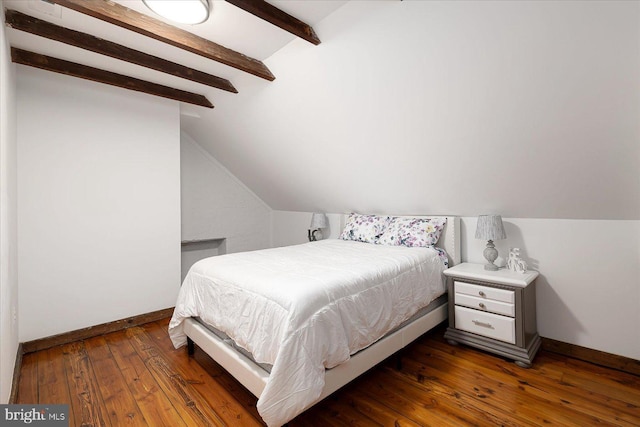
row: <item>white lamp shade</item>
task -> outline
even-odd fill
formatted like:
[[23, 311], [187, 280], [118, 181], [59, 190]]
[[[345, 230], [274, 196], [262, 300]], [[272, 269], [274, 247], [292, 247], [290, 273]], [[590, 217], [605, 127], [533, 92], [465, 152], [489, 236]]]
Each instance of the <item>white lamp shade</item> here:
[[310, 229], [318, 229], [327, 228], [328, 226], [328, 220], [325, 214], [323, 213], [313, 213], [311, 222], [310, 227]]
[[500, 215], [480, 215], [478, 218], [475, 238], [485, 240], [499, 240], [504, 239], [507, 237], [504, 229], [502, 220]]
[[163, 17], [172, 21], [184, 24], [196, 24], [204, 22], [208, 19], [210, 11], [210, 5], [208, 0], [143, 0], [146, 6], [154, 12]]

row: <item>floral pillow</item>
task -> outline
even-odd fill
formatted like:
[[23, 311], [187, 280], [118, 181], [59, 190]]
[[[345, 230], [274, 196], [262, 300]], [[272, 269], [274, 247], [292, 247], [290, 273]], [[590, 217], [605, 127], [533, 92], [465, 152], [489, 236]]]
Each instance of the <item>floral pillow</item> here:
[[414, 218], [392, 217], [386, 229], [377, 242], [384, 245], [418, 247], [435, 246], [443, 230], [446, 223], [446, 218]]
[[387, 216], [368, 215], [353, 213], [351, 213], [348, 218], [345, 227], [340, 236], [340, 239], [345, 240], [350, 240], [369, 243], [378, 243], [378, 239], [384, 232], [391, 218]]

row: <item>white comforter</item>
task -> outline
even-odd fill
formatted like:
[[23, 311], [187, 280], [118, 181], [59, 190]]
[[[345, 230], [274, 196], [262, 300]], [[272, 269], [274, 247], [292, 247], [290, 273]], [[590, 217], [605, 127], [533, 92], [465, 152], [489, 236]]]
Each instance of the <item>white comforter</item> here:
[[435, 249], [384, 246], [343, 240], [325, 240], [300, 245], [213, 257], [202, 260], [193, 265], [183, 283], [169, 327], [169, 333], [176, 349], [187, 342], [181, 325], [185, 318], [197, 316], [230, 336], [239, 345], [250, 352], [256, 361], [273, 365], [267, 384], [258, 401], [257, 409], [268, 426], [282, 425], [312, 405], [319, 397], [324, 385], [324, 371], [348, 360], [350, 355], [370, 345], [445, 291], [442, 273], [445, 268]]

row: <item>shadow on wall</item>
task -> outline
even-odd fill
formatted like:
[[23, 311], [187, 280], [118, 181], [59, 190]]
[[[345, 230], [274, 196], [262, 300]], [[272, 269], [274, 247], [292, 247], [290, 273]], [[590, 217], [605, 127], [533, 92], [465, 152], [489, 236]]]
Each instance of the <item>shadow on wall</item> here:
[[[556, 335], [553, 337], [546, 337], [567, 342], [573, 344], [582, 345], [579, 338], [588, 332], [585, 327], [571, 311], [571, 308], [563, 301], [544, 275], [541, 274], [536, 281], [537, 322], [538, 326], [538, 330], [561, 330], [561, 335]], [[552, 318], [561, 318], [562, 325], [556, 325], [550, 329], [548, 326], [541, 328], [541, 319]], [[566, 331], [571, 331], [568, 335]], [[542, 305], [541, 301], [545, 302]]]
[[527, 264], [528, 269], [539, 271], [540, 267], [539, 260], [530, 257], [525, 243], [523, 235], [519, 227], [512, 223], [505, 220], [503, 223], [507, 237], [504, 243], [499, 242], [495, 245], [500, 248], [499, 250], [501, 257], [506, 259], [509, 255], [510, 248], [519, 248], [521, 257]]
[[[579, 335], [586, 333], [586, 328], [571, 311], [571, 307], [563, 301], [540, 269], [540, 264], [539, 260], [529, 256], [524, 237], [519, 227], [511, 222], [505, 221], [503, 223], [507, 235], [507, 239], [496, 243], [500, 253], [500, 257], [508, 257], [510, 248], [519, 248], [521, 257], [525, 260], [528, 269], [533, 270], [540, 271], [541, 273], [536, 280], [536, 304], [537, 308], [536, 312], [538, 328], [539, 331], [545, 318], [556, 318], [561, 317], [562, 321], [562, 325], [556, 325], [556, 328], [549, 329], [548, 326], [541, 329], [546, 330], [553, 330], [571, 331], [571, 336], [562, 337], [562, 340], [575, 344], [579, 341]], [[558, 337], [552, 337], [555, 339], [561, 339]]]

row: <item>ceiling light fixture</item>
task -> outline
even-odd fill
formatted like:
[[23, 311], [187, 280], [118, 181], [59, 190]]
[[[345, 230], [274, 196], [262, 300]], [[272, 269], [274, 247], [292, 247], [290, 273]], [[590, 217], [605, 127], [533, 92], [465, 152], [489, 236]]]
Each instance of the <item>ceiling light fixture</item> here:
[[210, 12], [210, 5], [209, 0], [142, 0], [145, 5], [151, 10], [161, 16], [172, 21], [184, 24], [198, 24], [204, 22], [208, 19]]

